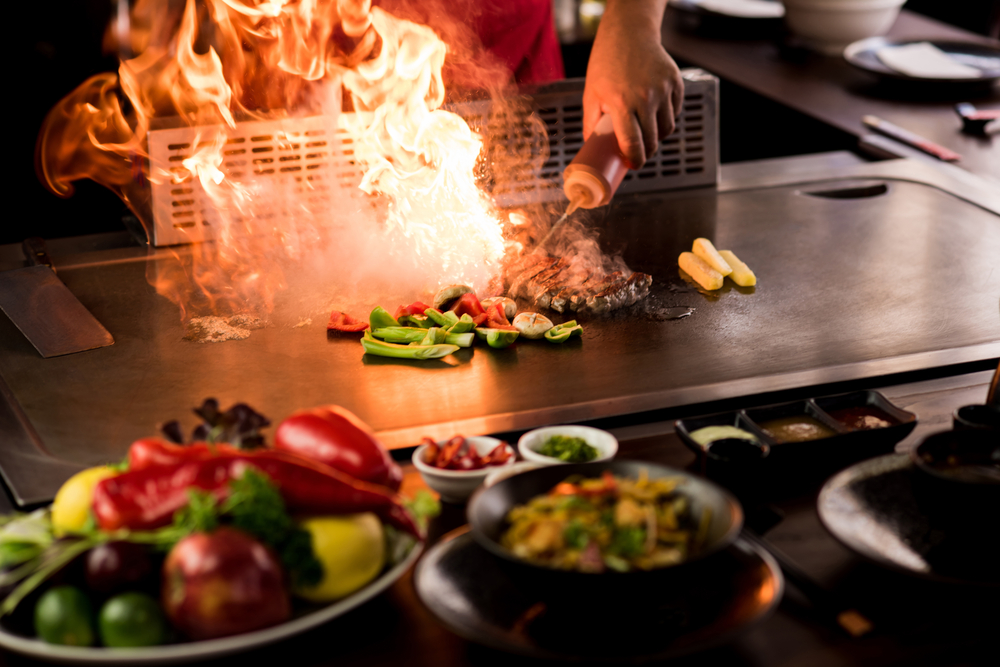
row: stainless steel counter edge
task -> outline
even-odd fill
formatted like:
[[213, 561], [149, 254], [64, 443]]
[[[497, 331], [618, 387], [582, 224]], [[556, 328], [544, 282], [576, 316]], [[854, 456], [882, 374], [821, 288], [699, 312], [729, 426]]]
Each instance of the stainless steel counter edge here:
[[[1000, 216], [1000, 189], [988, 180], [950, 165], [934, 165], [908, 158], [844, 165], [843, 154], [828, 153], [815, 155], [736, 163], [723, 166], [719, 189], [719, 193], [762, 188], [780, 187], [834, 180], [887, 179], [913, 182], [936, 188]], [[833, 165], [837, 166], [836, 178], [830, 179], [830, 170]]]
[[541, 424], [569, 423], [594, 420], [611, 416], [623, 416], [659, 409], [666, 405], [681, 407], [741, 396], [747, 397], [760, 394], [852, 380], [856, 377], [855, 369], [863, 365], [869, 378], [910, 371], [917, 367], [940, 367], [1000, 356], [1000, 341], [979, 345], [833, 366], [812, 370], [768, 376], [760, 376], [722, 383], [711, 384], [567, 405], [552, 409], [500, 414], [402, 429], [378, 432], [379, 439], [388, 447], [395, 448], [415, 444], [424, 436], [440, 440], [458, 433], [500, 433], [534, 428]]

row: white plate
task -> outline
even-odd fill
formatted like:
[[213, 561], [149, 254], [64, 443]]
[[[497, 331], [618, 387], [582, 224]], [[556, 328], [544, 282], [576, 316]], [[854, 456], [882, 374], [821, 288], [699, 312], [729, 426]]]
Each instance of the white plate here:
[[369, 585], [344, 599], [302, 615], [279, 625], [247, 633], [216, 639], [140, 648], [73, 647], [49, 644], [37, 639], [16, 635], [0, 629], [0, 647], [38, 659], [57, 663], [84, 665], [122, 664], [149, 665], [174, 664], [217, 657], [247, 650], [289, 638], [323, 624], [357, 607], [381, 593], [398, 580], [420, 556], [424, 546], [418, 542], [404, 560], [392, 567]]
[[[972, 84], [982, 84], [1000, 79], [1000, 48], [986, 40], [982, 42], [945, 40], [896, 40], [884, 37], [872, 37], [852, 43], [845, 48], [843, 56], [851, 65], [883, 78], [919, 83]], [[958, 62], [979, 70], [981, 76], [969, 78], [934, 78], [910, 76], [889, 67], [878, 58], [878, 51], [886, 47], [910, 45], [919, 42], [928, 42]]]

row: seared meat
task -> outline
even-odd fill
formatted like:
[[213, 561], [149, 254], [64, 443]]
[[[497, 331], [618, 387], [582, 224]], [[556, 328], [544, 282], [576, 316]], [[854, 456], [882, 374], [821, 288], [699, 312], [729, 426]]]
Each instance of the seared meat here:
[[572, 286], [581, 284], [585, 280], [592, 274], [588, 271], [572, 270], [561, 274], [560, 278], [549, 286], [546, 290], [535, 299], [535, 303], [538, 308], [551, 308], [559, 312], [563, 312], [568, 301], [570, 295], [567, 293], [561, 305], [561, 307], [557, 308], [554, 301], [557, 296], [567, 291]]
[[561, 313], [568, 311], [603, 314], [632, 305], [647, 295], [652, 281], [652, 276], [641, 273], [633, 273], [627, 276], [620, 271], [602, 274], [573, 266], [573, 260], [533, 254], [520, 259], [506, 271], [507, 297], [531, 302], [536, 309], [550, 308]]
[[570, 309], [575, 312], [586, 310], [586, 302], [589, 297], [595, 294], [602, 292], [616, 282], [623, 278], [623, 274], [619, 271], [615, 271], [602, 277], [591, 280], [585, 291], [582, 291], [570, 298]]
[[527, 283], [523, 289], [523, 297], [537, 304], [538, 298], [547, 291], [552, 286], [566, 283], [561, 280], [561, 276], [569, 263], [561, 257], [553, 266], [546, 270], [539, 273]]
[[628, 279], [614, 283], [601, 292], [588, 298], [586, 304], [588, 309], [595, 314], [602, 314], [632, 305], [645, 296], [648, 292], [652, 282], [652, 275], [641, 273], [633, 273]]
[[507, 292], [508, 296], [515, 299], [521, 297], [526, 284], [538, 274], [554, 265], [558, 259], [550, 257], [544, 257], [541, 261], [532, 265], [532, 267], [522, 272], [512, 280]]

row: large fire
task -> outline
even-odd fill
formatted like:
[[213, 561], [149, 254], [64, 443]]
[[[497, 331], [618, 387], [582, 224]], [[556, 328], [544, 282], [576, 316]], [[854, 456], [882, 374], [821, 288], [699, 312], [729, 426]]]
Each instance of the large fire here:
[[[430, 28], [395, 17], [364, 0], [187, 0], [182, 9], [171, 0], [139, 0], [129, 14], [112, 25], [106, 41], [122, 55], [119, 72], [96, 75], [81, 85], [50, 112], [39, 139], [38, 170], [54, 193], [69, 196], [75, 179], [91, 178], [118, 193], [150, 232], [171, 213], [153, 200], [153, 192], [174, 193], [173, 204], [195, 202], [204, 209], [204, 223], [175, 227], [199, 242], [210, 225], [214, 242], [193, 244], [178, 253], [176, 262], [150, 278], [159, 291], [177, 302], [184, 316], [249, 312], [267, 316], [285, 288], [307, 282], [324, 291], [328, 300], [344, 302], [415, 296], [449, 282], [464, 282], [484, 293], [499, 271], [504, 248], [499, 214], [473, 175], [483, 143], [461, 117], [442, 108], [445, 92], [441, 74], [448, 48]], [[324, 154], [329, 164], [350, 164], [364, 176], [347, 184], [331, 172], [325, 179], [301, 162]], [[276, 152], [257, 155], [240, 145], [253, 123], [268, 123]], [[167, 130], [184, 134], [162, 155], [150, 150], [155, 133]], [[308, 153], [275, 157], [281, 150], [301, 148]], [[318, 124], [325, 140], [310, 141]]]

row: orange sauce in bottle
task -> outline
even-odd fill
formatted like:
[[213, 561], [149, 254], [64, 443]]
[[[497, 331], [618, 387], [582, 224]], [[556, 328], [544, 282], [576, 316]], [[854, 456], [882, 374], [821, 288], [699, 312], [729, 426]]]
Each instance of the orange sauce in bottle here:
[[624, 178], [628, 170], [627, 162], [619, 147], [610, 116], [604, 114], [598, 122], [591, 135], [569, 165], [564, 170], [564, 191], [570, 202], [567, 214], [571, 213], [578, 208], [593, 208], [608, 204]]

